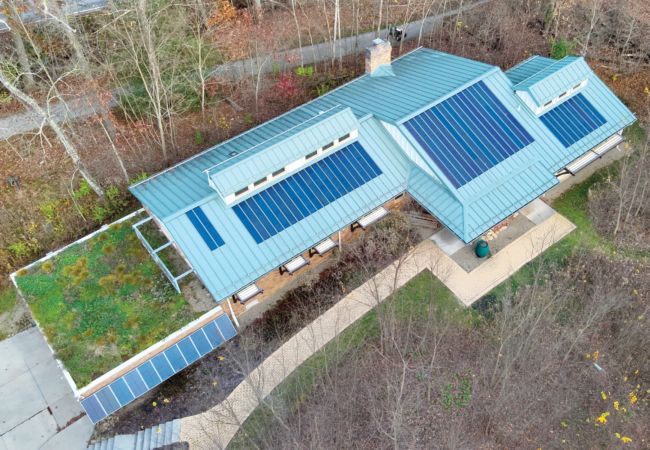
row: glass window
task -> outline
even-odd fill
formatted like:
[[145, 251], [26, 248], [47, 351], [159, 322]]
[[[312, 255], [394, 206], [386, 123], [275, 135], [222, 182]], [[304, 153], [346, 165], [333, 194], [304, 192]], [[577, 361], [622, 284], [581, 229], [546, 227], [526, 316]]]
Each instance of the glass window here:
[[266, 182], [268, 178], [268, 176], [254, 182], [254, 187], [256, 187]]
[[565, 92], [563, 93], [559, 96], [560, 99], [567, 95], [567, 92]]
[[317, 156], [318, 152], [319, 151], [315, 151], [305, 156], [305, 159], [308, 160], [316, 156]]
[[282, 168], [272, 173], [272, 177], [276, 177], [280, 175], [286, 171], [285, 167]]
[[350, 137], [350, 133], [347, 134], [339, 138], [339, 141], [343, 141], [349, 138]]
[[325, 151], [333, 147], [334, 145], [333, 141], [332, 143], [330, 143], [322, 147], [322, 150]]
[[551, 101], [545, 104], [544, 107], [547, 107], [553, 103], [553, 100], [551, 100]]
[[235, 192], [235, 196], [239, 196], [245, 193], [249, 190], [249, 187], [247, 185], [246, 187], [240, 190]]
[[577, 85], [572, 89], [576, 90], [582, 87], [582, 83], [581, 83]]

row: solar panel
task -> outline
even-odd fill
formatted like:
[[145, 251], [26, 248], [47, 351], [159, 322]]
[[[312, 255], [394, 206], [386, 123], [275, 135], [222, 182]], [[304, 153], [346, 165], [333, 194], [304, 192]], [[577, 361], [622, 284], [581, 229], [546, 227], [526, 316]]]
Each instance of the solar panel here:
[[122, 407], [135, 398], [123, 378], [120, 378], [113, 382], [110, 386], [113, 393]]
[[203, 332], [204, 331], [213, 348], [215, 348], [225, 341], [224, 340], [221, 335], [218, 331], [216, 326], [214, 322], [211, 322], [203, 328]]
[[98, 400], [95, 395], [91, 395], [91, 396], [81, 401], [81, 404], [84, 409], [93, 423], [96, 423], [100, 420], [107, 416]]
[[121, 405], [119, 403], [112, 392], [109, 386], [107, 386], [102, 389], [98, 391], [95, 395], [101, 404], [104, 410], [108, 415], [119, 409]]
[[151, 360], [157, 372], [160, 376], [163, 381], [167, 379], [174, 374], [174, 371], [164, 354], [165, 353], [161, 353], [153, 358]]
[[219, 247], [224, 245], [225, 243], [200, 207], [198, 207], [186, 213], [186, 214], [211, 251], [215, 250]]
[[180, 349], [188, 364], [190, 364], [198, 359], [200, 356], [195, 347], [189, 336], [181, 341], [177, 345], [179, 349]]
[[198, 330], [198, 331], [194, 333], [190, 336], [196, 348], [201, 356], [202, 356], [211, 351], [213, 347], [211, 345], [202, 330]]
[[359, 143], [355, 142], [339, 150], [335, 153], [319, 161], [242, 202], [234, 206], [233, 209], [253, 238], [259, 244], [359, 187], [383, 173]]
[[532, 137], [489, 89], [482, 80], [404, 123], [406, 128], [429, 156], [455, 187], [459, 188], [517, 152], [534, 141]]
[[143, 364], [137, 369], [148, 388], [151, 389], [157, 385], [161, 382], [161, 380], [154, 368], [151, 362], [152, 361], [148, 361]]
[[136, 397], [138, 397], [147, 391], [148, 389], [142, 378], [137, 370], [134, 370], [126, 374], [124, 377], [123, 377]]
[[222, 315], [180, 342], [164, 351], [99, 391], [80, 402], [82, 406], [93, 423], [96, 423], [149, 390], [199, 358], [224, 342], [237, 334], [227, 315]]
[[177, 372], [181, 370], [188, 365], [180, 351], [176, 345], [175, 345], [167, 349], [165, 352], [164, 352], [168, 359], [175, 372]]
[[548, 112], [539, 117], [545, 125], [562, 144], [567, 148], [598, 128], [607, 122], [603, 117], [584, 96], [582, 93], [578, 93], [561, 104], [555, 107]]

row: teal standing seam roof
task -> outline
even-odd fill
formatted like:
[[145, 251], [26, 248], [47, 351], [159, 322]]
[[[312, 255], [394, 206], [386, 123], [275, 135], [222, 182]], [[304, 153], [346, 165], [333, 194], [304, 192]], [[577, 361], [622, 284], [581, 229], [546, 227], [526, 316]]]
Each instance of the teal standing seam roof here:
[[[637, 119], [591, 70], [583, 58], [567, 58], [557, 61], [541, 57], [530, 58], [505, 73], [493, 66], [426, 49], [419, 49], [396, 59], [378, 76], [364, 75], [287, 113], [231, 139], [129, 188], [134, 194], [162, 222], [215, 299], [220, 300], [230, 296], [405, 190], [467, 244], [558, 183], [555, 173]], [[298, 169], [280, 175], [227, 205], [223, 197], [280, 167], [352, 131], [357, 129], [358, 135], [308, 161]], [[361, 183], [352, 177], [352, 163], [345, 151], [359, 147], [379, 169]], [[538, 116], [514, 90], [526, 89], [537, 102], [563, 92], [566, 86], [573, 87], [588, 78], [587, 85], [564, 96]], [[587, 127], [580, 105], [591, 105], [600, 125]], [[299, 193], [318, 199], [318, 205], [294, 196]], [[191, 215], [191, 211], [201, 211], [206, 221]]]
[[515, 90], [528, 92], [535, 101], [538, 106], [542, 106], [589, 78], [593, 73], [588, 65], [582, 57], [566, 57], [561, 60], [557, 61], [535, 74], [515, 85]]

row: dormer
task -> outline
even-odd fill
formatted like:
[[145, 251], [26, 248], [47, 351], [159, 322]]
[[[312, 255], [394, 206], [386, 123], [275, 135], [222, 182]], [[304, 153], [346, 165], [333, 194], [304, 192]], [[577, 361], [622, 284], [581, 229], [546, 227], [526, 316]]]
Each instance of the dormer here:
[[350, 108], [334, 108], [308, 119], [294, 128], [301, 128], [298, 132], [288, 135], [282, 133], [242, 152], [219, 164], [204, 170], [207, 175], [210, 187], [219, 193], [225, 204], [231, 206], [255, 193], [265, 189], [275, 182], [320, 159], [322, 155], [328, 154], [350, 143], [358, 137], [358, 123]]
[[[549, 63], [543, 68], [533, 73], [529, 76], [515, 84], [514, 88], [515, 92], [531, 110], [536, 115], [540, 115], [556, 104], [568, 98], [573, 94], [583, 89], [587, 84], [589, 78], [593, 73], [582, 57], [566, 57], [558, 61], [553, 62], [547, 58], [539, 58], [534, 61], [539, 66], [540, 62]], [[523, 70], [520, 66], [514, 69]]]

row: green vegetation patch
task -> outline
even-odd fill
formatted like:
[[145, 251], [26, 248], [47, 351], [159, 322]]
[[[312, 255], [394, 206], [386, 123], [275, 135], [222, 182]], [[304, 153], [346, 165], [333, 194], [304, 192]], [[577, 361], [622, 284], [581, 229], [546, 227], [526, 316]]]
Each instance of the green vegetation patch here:
[[[16, 281], [34, 316], [44, 330], [48, 340], [56, 352], [56, 357], [64, 363], [78, 386], [83, 386], [193, 320], [194, 315], [186, 299], [175, 291], [160, 269], [142, 246], [131, 226], [138, 219], [134, 218], [97, 235], [87, 241], [72, 246], [48, 261], [20, 273]], [[4, 304], [4, 295], [0, 301]]]
[[16, 290], [12, 284], [8, 284], [7, 286], [0, 286], [0, 314], [1, 314], [11, 309], [15, 306], [16, 302]]

